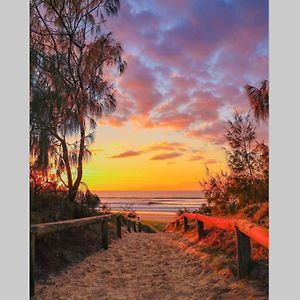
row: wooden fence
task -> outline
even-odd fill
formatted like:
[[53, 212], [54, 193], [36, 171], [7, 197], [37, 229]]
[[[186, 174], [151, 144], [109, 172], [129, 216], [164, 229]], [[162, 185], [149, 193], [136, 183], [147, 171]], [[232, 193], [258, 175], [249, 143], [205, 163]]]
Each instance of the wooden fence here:
[[141, 232], [141, 223], [139, 219], [133, 219], [121, 214], [108, 214], [104, 215], [63, 221], [58, 222], [44, 223], [31, 225], [30, 230], [30, 297], [34, 296], [35, 282], [35, 252], [36, 248], [35, 246], [37, 238], [42, 237], [48, 234], [66, 230], [72, 228], [90, 225], [98, 223], [101, 223], [102, 241], [102, 245], [104, 249], [108, 249], [108, 220], [116, 220], [116, 232], [119, 239], [121, 236], [122, 219], [126, 222], [127, 228], [129, 232], [135, 231]]
[[240, 278], [244, 278], [248, 276], [251, 265], [251, 246], [250, 239], [254, 240], [269, 250], [269, 233], [268, 229], [253, 223], [247, 220], [243, 219], [235, 219], [212, 217], [200, 214], [192, 213], [188, 213], [184, 212], [181, 216], [177, 217], [175, 221], [171, 222], [176, 224], [177, 229], [181, 221], [183, 218], [183, 228], [184, 232], [187, 232], [189, 227], [188, 220], [193, 220], [197, 222], [198, 233], [198, 237], [199, 241], [202, 237], [204, 232], [204, 223], [208, 224], [215, 227], [229, 231], [236, 231], [237, 247], [238, 271], [238, 275]]

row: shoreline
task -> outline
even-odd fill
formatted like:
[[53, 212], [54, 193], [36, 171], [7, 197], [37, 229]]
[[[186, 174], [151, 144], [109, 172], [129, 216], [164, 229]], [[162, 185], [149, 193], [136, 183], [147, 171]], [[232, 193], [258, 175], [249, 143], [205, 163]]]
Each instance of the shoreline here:
[[191, 210], [199, 208], [204, 203], [208, 203], [202, 191], [129, 191], [125, 192], [121, 191], [114, 192], [109, 192], [97, 193], [101, 200], [100, 204], [116, 212], [131, 210], [136, 212], [141, 219], [154, 221], [169, 222], [174, 220], [178, 211], [184, 208]]

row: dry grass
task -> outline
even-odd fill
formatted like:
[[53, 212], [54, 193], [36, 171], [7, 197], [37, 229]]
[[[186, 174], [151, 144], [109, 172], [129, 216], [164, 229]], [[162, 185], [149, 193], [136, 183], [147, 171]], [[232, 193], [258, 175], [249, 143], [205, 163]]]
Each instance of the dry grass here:
[[[237, 279], [237, 263], [236, 240], [235, 232], [226, 231], [212, 227], [206, 225], [204, 235], [199, 242], [198, 235], [195, 222], [189, 221], [189, 230], [187, 233], [183, 233], [183, 227], [182, 223], [176, 231], [175, 224], [167, 225], [166, 232], [171, 232], [177, 235], [177, 238], [183, 242], [185, 246], [200, 252], [208, 255], [201, 257], [207, 265], [208, 264], [211, 269], [217, 271], [223, 278], [233, 278]], [[252, 245], [252, 254], [253, 264], [248, 281], [252, 283], [256, 287], [263, 293], [267, 295], [268, 291], [268, 257], [269, 253], [267, 249], [255, 242], [251, 241]]]
[[142, 220], [142, 223], [151, 227], [157, 232], [162, 232], [163, 230], [167, 224], [168, 223], [160, 221], [152, 220]]

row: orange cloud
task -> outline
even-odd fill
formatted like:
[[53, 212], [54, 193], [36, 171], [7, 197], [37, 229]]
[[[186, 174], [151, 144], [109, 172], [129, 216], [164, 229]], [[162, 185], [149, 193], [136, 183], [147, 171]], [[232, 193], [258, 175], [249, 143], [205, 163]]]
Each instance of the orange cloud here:
[[150, 152], [155, 151], [166, 151], [164, 150], [171, 151], [183, 152], [187, 150], [184, 143], [161, 141], [162, 142], [157, 142], [152, 144], [148, 146], [143, 147], [138, 151], [133, 150], [129, 150], [125, 152], [108, 157], [113, 159], [118, 158], [124, 158], [128, 157], [141, 155], [141, 154]]
[[128, 157], [137, 156], [141, 154], [142, 152], [140, 151], [135, 151], [131, 150], [115, 155], [108, 157], [112, 159], [120, 158], [124, 158]]
[[111, 115], [107, 118], [107, 123], [110, 125], [114, 127], [120, 127], [124, 126], [127, 121], [127, 118], [123, 116]]
[[157, 142], [153, 144], [146, 147], [144, 151], [148, 151], [146, 152], [160, 150], [178, 151], [182, 151], [182, 152], [186, 151], [185, 144], [176, 142], [171, 142], [164, 141], [160, 142]]
[[176, 152], [172, 152], [170, 153], [166, 153], [158, 155], [155, 156], [150, 159], [152, 160], [162, 160], [171, 159], [177, 157], [182, 156], [182, 153]]

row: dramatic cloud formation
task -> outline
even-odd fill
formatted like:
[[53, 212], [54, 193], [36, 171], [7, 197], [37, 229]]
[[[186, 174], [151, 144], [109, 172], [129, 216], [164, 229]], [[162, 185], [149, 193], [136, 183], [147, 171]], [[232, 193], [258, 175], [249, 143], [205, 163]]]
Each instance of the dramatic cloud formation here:
[[108, 123], [114, 126], [123, 126], [127, 121], [146, 128], [158, 127], [181, 130], [189, 136], [212, 142], [221, 143], [225, 141], [218, 132], [216, 142], [214, 132], [231, 113], [234, 108], [243, 113], [249, 110], [249, 104], [243, 88], [247, 83], [257, 85], [262, 80], [268, 78], [268, 1], [254, 0], [227, 1], [223, 0], [202, 1], [194, 0], [181, 1], [177, 0], [153, 1], [123, 0], [118, 18], [111, 18], [107, 24], [107, 30], [112, 30], [116, 39], [120, 41], [125, 51], [128, 68], [124, 75], [119, 78], [117, 83], [119, 104], [117, 114], [108, 118]]

